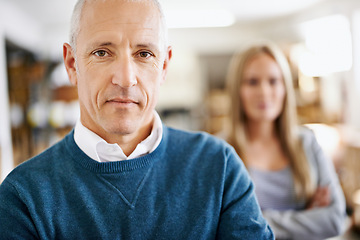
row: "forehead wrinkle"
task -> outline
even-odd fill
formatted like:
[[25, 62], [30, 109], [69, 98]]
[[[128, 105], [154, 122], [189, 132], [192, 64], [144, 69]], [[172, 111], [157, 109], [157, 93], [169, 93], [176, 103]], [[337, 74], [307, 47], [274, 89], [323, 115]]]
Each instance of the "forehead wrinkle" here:
[[[156, 40], [161, 40], [161, 30], [159, 31], [152, 31], [155, 29], [151, 27], [148, 27], [144, 28], [143, 26], [135, 27], [131, 27], [127, 29], [125, 28], [118, 28], [120, 27], [114, 28], [112, 27], [107, 24], [106, 23], [102, 29], [103, 30], [97, 30], [93, 27], [98, 24], [92, 24], [91, 27], [87, 26], [86, 29], [87, 34], [92, 36], [97, 35], [102, 36], [106, 36], [106, 33], [113, 34], [115, 35], [118, 34], [122, 35], [127, 37], [129, 31], [133, 32], [133, 37], [139, 36], [142, 38], [148, 38], [146, 37], [154, 38], [156, 35]], [[138, 25], [140, 24], [134, 23], [130, 24], [133, 25]], [[124, 23], [124, 25], [129, 25], [126, 23]], [[85, 31], [85, 28], [82, 30]]]
[[[149, 48], [159, 52], [163, 51], [162, 45], [163, 40], [161, 37], [162, 29], [155, 32], [153, 27], [146, 27], [142, 26], [138, 23], [124, 23], [120, 21], [117, 22], [118, 25], [122, 25], [125, 27], [118, 26], [118, 30], [114, 30], [114, 28], [107, 25], [108, 21], [107, 20], [100, 22], [98, 22], [92, 25], [88, 23], [84, 23], [87, 25], [83, 30], [87, 32], [86, 35], [94, 36], [94, 42], [89, 45], [89, 49], [90, 48], [105, 46], [118, 46], [123, 40], [128, 39], [130, 47], [145, 48]], [[102, 30], [98, 31], [90, 27], [95, 25], [104, 26]], [[130, 29], [134, 33], [129, 36], [126, 29]], [[79, 34], [80, 37], [82, 34]]]

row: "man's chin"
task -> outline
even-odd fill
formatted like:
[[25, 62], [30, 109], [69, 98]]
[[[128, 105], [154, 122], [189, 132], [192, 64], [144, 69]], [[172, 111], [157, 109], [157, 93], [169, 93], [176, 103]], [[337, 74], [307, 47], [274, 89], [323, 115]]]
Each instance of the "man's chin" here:
[[135, 132], [137, 132], [136, 131], [135, 127], [129, 126], [108, 126], [105, 128], [106, 132], [111, 133], [113, 135], [117, 135], [122, 136], [129, 135]]

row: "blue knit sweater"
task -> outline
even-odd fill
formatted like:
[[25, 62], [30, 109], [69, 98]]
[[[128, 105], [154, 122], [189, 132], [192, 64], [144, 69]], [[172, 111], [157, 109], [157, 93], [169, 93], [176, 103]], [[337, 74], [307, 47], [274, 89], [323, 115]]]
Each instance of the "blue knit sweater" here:
[[91, 159], [76, 146], [72, 132], [61, 141], [39, 155], [22, 164], [12, 171], [0, 186], [0, 239], [156, 239], [272, 239], [274, 235], [263, 218], [254, 195], [253, 185], [244, 166], [231, 147], [222, 141], [203, 133], [189, 133], [164, 127], [163, 139], [157, 149], [152, 153], [136, 159], [125, 161], [100, 163]]

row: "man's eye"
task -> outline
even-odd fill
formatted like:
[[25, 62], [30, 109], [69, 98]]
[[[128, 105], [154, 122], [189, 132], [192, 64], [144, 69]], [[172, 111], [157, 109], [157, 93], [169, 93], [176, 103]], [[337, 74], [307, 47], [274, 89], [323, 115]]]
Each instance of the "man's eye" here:
[[154, 55], [149, 52], [140, 52], [139, 55], [141, 58], [148, 58]]
[[105, 57], [107, 54], [107, 52], [103, 50], [99, 50], [93, 53], [95, 54], [95, 55], [99, 57]]

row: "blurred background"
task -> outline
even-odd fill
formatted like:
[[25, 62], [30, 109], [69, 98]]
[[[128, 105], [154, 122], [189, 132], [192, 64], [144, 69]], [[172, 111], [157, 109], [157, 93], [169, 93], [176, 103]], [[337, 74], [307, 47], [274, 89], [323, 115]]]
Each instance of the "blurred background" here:
[[[169, 28], [170, 42], [173, 47], [173, 56], [167, 81], [162, 88], [157, 110], [166, 124], [188, 130], [203, 130], [215, 135], [226, 127], [229, 109], [229, 101], [224, 89], [227, 68], [232, 55], [254, 41], [265, 39], [271, 40], [278, 44], [286, 54], [291, 65], [293, 72], [299, 118], [301, 124], [305, 124], [314, 130], [319, 142], [334, 163], [347, 199], [349, 214], [355, 223], [360, 221], [360, 214], [358, 210], [360, 201], [360, 157], [360, 0], [251, 0], [161, 0]], [[69, 23], [75, 0], [0, 0], [0, 173], [1, 180], [17, 165], [40, 152], [61, 138], [71, 130], [79, 116], [79, 109], [76, 90], [69, 84], [62, 60], [62, 44], [68, 41]]]

